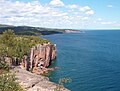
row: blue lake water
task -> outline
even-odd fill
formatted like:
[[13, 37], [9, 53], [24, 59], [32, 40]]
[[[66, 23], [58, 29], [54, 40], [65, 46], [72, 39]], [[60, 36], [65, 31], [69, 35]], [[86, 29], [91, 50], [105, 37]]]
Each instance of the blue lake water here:
[[52, 41], [52, 42], [57, 44], [57, 58], [52, 65], [52, 67], [58, 67], [60, 68], [50, 73], [50, 77], [51, 81], [58, 82], [59, 79], [61, 78], [68, 77], [72, 79], [72, 81], [70, 84], [64, 85], [72, 91], [120, 91], [120, 31], [112, 31], [104, 30], [106, 31], [101, 30], [99, 31], [87, 31], [84, 33], [74, 33], [50, 35], [45, 36], [43, 37]]

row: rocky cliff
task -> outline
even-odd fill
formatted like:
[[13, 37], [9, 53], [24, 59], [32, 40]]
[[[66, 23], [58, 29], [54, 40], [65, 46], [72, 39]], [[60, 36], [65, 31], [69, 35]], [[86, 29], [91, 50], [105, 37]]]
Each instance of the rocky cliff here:
[[[15, 75], [17, 79], [17, 81], [22, 88], [26, 91], [71, 91], [55, 83], [49, 81], [49, 78], [41, 75], [37, 75], [36, 72], [31, 73], [31, 72], [25, 70], [34, 69], [34, 66], [35, 68], [37, 63], [42, 61], [43, 62], [43, 66], [47, 69], [47, 67], [52, 63], [50, 62], [56, 58], [56, 45], [54, 44], [48, 43], [46, 44], [39, 45], [41, 44], [39, 44], [31, 48], [30, 53], [29, 55], [24, 56], [24, 58], [20, 66], [18, 66], [11, 70], [12, 73], [15, 73]], [[7, 64], [11, 64], [12, 59], [11, 59], [7, 57], [5, 59], [8, 63], [9, 61], [11, 62]], [[16, 62], [15, 60], [15, 64], [16, 66]], [[22, 67], [23, 69], [20, 68]]]
[[[52, 82], [50, 82], [48, 77], [40, 76], [42, 75], [38, 75], [35, 73], [39, 73], [34, 71], [33, 73], [32, 73], [28, 71], [22, 69], [18, 67], [16, 67], [13, 71], [17, 72], [15, 74], [18, 79], [17, 81], [20, 85], [25, 91], [71, 91], [63, 87], [59, 87], [61, 86]], [[24, 68], [27, 69], [29, 68], [34, 69], [37, 65], [35, 64], [39, 64], [37, 63], [42, 61], [43, 62], [43, 66], [47, 69], [47, 68], [56, 57], [56, 45], [54, 44], [49, 43], [47, 44], [42, 44], [44, 45], [39, 44], [31, 48], [30, 55], [30, 57], [26, 56], [25, 56], [23, 60], [24, 62]]]
[[47, 67], [51, 64], [52, 60], [54, 60], [56, 57], [56, 45], [54, 44], [48, 43], [46, 44], [47, 43], [44, 44], [40, 45], [42, 44], [37, 44], [37, 45], [31, 48], [29, 56], [28, 55], [24, 56], [24, 58], [21, 64], [21, 67], [27, 70], [31, 70], [34, 74], [35, 73], [39, 74], [46, 73], [50, 70], [54, 70], [52, 69], [48, 69]]
[[36, 62], [41, 61], [41, 58], [44, 63], [43, 65], [45, 66], [43, 67], [47, 67], [52, 63], [50, 62], [56, 58], [56, 46], [57, 45], [53, 44], [48, 43], [50, 44], [37, 45], [32, 48], [31, 47], [30, 58], [31, 68], [33, 68], [35, 66]]
[[21, 64], [20, 66], [22, 68], [29, 71], [30, 69], [31, 71], [34, 67], [38, 67], [38, 64], [42, 63], [42, 66], [45, 68], [47, 68], [56, 57], [56, 45], [54, 44], [49, 43], [46, 43], [42, 44], [38, 44], [30, 49], [30, 53], [24, 56], [24, 58], [23, 58], [21, 63], [19, 62], [21, 61], [17, 59], [19, 58], [13, 57], [15, 58], [6, 57], [2, 58], [1, 56], [0, 59], [4, 60], [7, 65], [9, 65], [10, 69], [12, 66], [19, 66], [19, 64]]

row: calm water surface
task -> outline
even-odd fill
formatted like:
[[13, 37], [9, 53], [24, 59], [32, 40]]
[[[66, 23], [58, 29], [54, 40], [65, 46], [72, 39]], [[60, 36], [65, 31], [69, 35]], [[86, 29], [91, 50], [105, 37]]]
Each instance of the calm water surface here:
[[53, 67], [58, 67], [60, 68], [54, 71], [55, 72], [50, 73], [50, 77], [51, 81], [57, 82], [59, 79], [60, 78], [69, 77], [72, 79], [72, 83], [66, 85], [66, 87], [73, 91], [120, 91], [120, 31], [86, 31], [85, 33], [71, 34], [66, 34], [48, 35], [43, 37], [52, 41], [52, 42], [57, 44], [57, 58], [54, 62], [52, 66]]

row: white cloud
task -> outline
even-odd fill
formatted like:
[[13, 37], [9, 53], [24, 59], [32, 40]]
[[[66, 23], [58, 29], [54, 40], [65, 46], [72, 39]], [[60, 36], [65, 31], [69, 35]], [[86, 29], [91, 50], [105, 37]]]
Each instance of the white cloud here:
[[111, 25], [117, 24], [117, 21], [101, 21], [100, 23], [104, 25], [108, 25], [113, 24]]
[[92, 10], [90, 10], [86, 12], [84, 13], [88, 15], [93, 15], [94, 13], [94, 11]]
[[87, 15], [93, 15], [94, 13], [94, 11], [88, 6], [84, 6], [79, 8], [80, 11], [85, 13]]
[[70, 5], [66, 6], [71, 9], [77, 9], [79, 6], [75, 4]]
[[117, 21], [111, 21], [113, 20], [109, 21], [111, 20], [106, 20], [102, 18], [96, 18], [98, 19], [94, 20], [94, 24], [98, 25], [102, 27], [104, 26], [115, 27], [113, 28], [118, 27], [120, 26], [116, 26], [120, 23]]
[[[17, 25], [28, 25], [32, 26], [47, 27], [67, 28], [82, 28], [87, 27], [84, 25], [90, 26], [90, 24], [101, 26], [108, 26], [106, 25], [120, 27], [120, 22], [116, 21], [108, 21], [102, 18], [97, 18], [96, 20], [90, 17], [94, 15], [94, 10], [90, 8], [92, 7], [86, 6], [80, 6], [76, 4], [72, 4], [66, 5], [61, 1], [63, 0], [51, 0], [50, 3], [45, 4], [41, 4], [39, 0], [33, 0], [30, 2], [23, 2], [19, 0], [20, 1], [14, 0], [0, 0], [0, 24], [4, 24]], [[113, 5], [109, 5], [108, 7], [114, 7]]]
[[85, 7], [80, 7], [80, 11], [84, 11], [82, 12], [87, 11], [92, 9], [88, 6], [83, 6]]
[[107, 5], [107, 7], [112, 8], [114, 6], [112, 5]]
[[[42, 4], [38, 1], [24, 2], [18, 1], [6, 0], [0, 0], [0, 13], [1, 11], [0, 18], [0, 24], [4, 24], [17, 25], [26, 25], [46, 27], [54, 27], [65, 28], [69, 28], [78, 27], [78, 26], [82, 27], [82, 23], [83, 25], [85, 20], [86, 21], [92, 17], [87, 15], [91, 15], [94, 13], [90, 13], [91, 9], [93, 11], [90, 7], [86, 6], [81, 6], [73, 4], [71, 5], [64, 5], [64, 3], [62, 1], [58, 0], [53, 0], [49, 3], [44, 5], [45, 4]], [[61, 10], [61, 7], [52, 7], [54, 6], [64, 6]], [[73, 10], [71, 11], [69, 13], [69, 10]], [[81, 7], [81, 11], [80, 9]], [[53, 2], [54, 1], [56, 2]]]
[[52, 0], [49, 4], [53, 6], [64, 6], [64, 3], [60, 0]]
[[102, 18], [99, 18], [96, 20], [101, 21], [102, 21]]
[[89, 19], [89, 17], [83, 17], [82, 20], [85, 21]]
[[114, 25], [117, 27], [120, 27], [120, 23], [118, 23]]
[[[25, 3], [17, 1], [15, 2], [6, 1], [1, 3], [0, 2], [0, 6], [3, 6], [1, 7], [0, 8], [3, 8], [0, 11], [1, 12], [0, 21], [1, 19], [0, 23], [7, 23], [5, 22], [9, 23], [7, 22], [14, 24], [28, 24], [28, 22], [34, 25], [37, 24], [35, 23], [42, 24], [44, 22], [48, 21], [48, 17], [52, 17], [50, 18], [55, 19], [55, 17], [61, 17], [67, 14], [67, 13], [60, 11], [56, 9], [52, 8], [48, 6], [42, 6], [38, 1], [28, 2], [30, 3]], [[10, 7], [12, 8], [9, 8]]]
[[0, 2], [4, 2], [6, 0], [0, 0]]
[[101, 24], [105, 25], [112, 24], [112, 22], [101, 22]]

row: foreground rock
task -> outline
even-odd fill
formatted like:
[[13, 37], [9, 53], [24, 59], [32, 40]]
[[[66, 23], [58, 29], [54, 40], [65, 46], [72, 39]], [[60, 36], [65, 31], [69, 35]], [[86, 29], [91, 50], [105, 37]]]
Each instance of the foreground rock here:
[[25, 91], [71, 91], [65, 88], [60, 88], [60, 90], [55, 90], [58, 86], [58, 85], [54, 83], [49, 81], [49, 78], [39, 75], [37, 75], [22, 69], [19, 67], [17, 67], [13, 70], [11, 71], [16, 73], [15, 74], [18, 79], [17, 81], [20, 85]]

